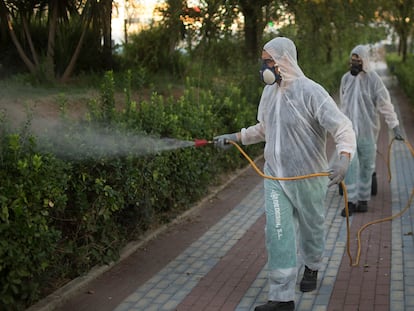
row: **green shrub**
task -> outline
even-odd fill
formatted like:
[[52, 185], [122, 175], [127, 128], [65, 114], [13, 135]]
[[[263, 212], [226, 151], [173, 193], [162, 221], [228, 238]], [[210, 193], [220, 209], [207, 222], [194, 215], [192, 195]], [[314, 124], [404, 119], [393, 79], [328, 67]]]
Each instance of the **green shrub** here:
[[0, 200], [0, 282], [1, 286], [0, 295], [0, 309], [19, 310], [39, 298], [43, 284], [47, 278], [47, 269], [58, 265], [60, 260], [57, 246], [61, 237], [60, 232], [53, 227], [54, 219], [64, 211], [67, 200], [66, 191], [68, 179], [67, 170], [67, 165], [57, 160], [53, 156], [37, 154], [33, 150], [33, 140], [18, 134], [9, 134], [1, 138]]
[[399, 84], [410, 99], [414, 101], [414, 77], [412, 73], [414, 70], [414, 55], [408, 55], [406, 61], [403, 63], [401, 58], [395, 53], [389, 53], [386, 57], [387, 62], [388, 66], [393, 74], [397, 77]]
[[158, 74], [166, 72], [174, 75], [177, 77], [183, 76], [186, 62], [186, 56], [176, 50], [171, 51], [166, 42], [169, 42], [170, 35], [167, 30], [161, 27], [152, 27], [130, 36], [127, 44], [124, 45], [124, 49], [122, 53], [123, 59], [123, 66], [125, 70], [132, 68], [145, 68], [145, 70], [153, 75], [157, 76]]

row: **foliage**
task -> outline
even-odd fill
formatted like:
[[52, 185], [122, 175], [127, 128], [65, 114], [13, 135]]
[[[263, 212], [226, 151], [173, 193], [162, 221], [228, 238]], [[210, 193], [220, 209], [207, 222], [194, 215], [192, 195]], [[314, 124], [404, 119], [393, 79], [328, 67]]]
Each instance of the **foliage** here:
[[115, 90], [115, 84], [112, 71], [110, 71], [105, 74], [103, 81], [104, 81], [101, 86], [101, 94], [102, 116], [102, 122], [110, 124], [113, 119], [115, 111], [115, 100], [114, 96]]
[[[227, 37], [217, 41], [208, 45], [200, 45], [192, 52], [192, 56], [199, 62], [213, 66], [213, 68], [226, 68], [241, 65], [246, 59], [244, 53], [244, 49], [242, 41], [235, 36], [233, 37]], [[210, 57], [213, 55], [215, 57]]]
[[348, 65], [348, 58], [344, 58], [343, 60], [337, 60], [331, 63], [319, 64], [306, 63], [303, 67], [304, 72], [307, 76], [320, 84], [331, 94], [333, 94], [338, 91], [342, 75], [348, 70], [347, 63]]
[[[139, 73], [162, 74], [166, 72], [181, 78], [186, 76], [187, 65], [188, 61], [198, 61], [200, 53], [204, 59], [208, 58], [222, 64], [232, 58], [242, 56], [244, 62], [254, 63], [260, 51], [262, 34], [269, 29], [275, 34], [286, 35], [294, 39], [301, 53], [301, 57], [316, 64], [334, 63], [343, 57], [354, 45], [374, 42], [384, 37], [385, 23], [378, 24], [378, 13], [390, 26], [395, 28], [403, 43], [411, 25], [400, 16], [411, 16], [413, 6], [406, 2], [403, 6], [395, 7], [384, 0], [347, 2], [337, 0], [333, 1], [256, 1], [201, 1], [197, 10], [186, 6], [185, 1], [179, 0], [166, 1], [167, 5], [161, 11], [163, 18], [160, 23], [129, 37], [128, 43], [123, 46], [122, 58], [117, 55], [106, 56], [114, 53], [108, 45], [107, 21], [109, 1], [90, 1], [81, 12], [75, 10], [76, 2], [70, 1], [60, 4], [55, 18], [52, 14], [54, 7], [49, 8], [50, 3], [44, 2], [35, 10], [29, 5], [13, 8], [17, 1], [1, 0], [4, 14], [0, 16], [1, 35], [7, 33], [6, 17], [10, 16], [15, 31], [16, 39], [24, 42], [17, 47], [19, 54], [38, 80], [49, 81], [50, 66], [54, 65], [56, 74], [66, 81], [70, 72], [93, 72], [109, 68], [116, 69], [119, 60], [124, 70], [131, 69]], [[235, 32], [231, 25], [237, 23], [241, 13], [245, 21], [243, 28]], [[89, 44], [82, 46], [82, 54], [74, 54], [82, 39]], [[10, 38], [1, 38], [2, 47], [10, 48]], [[185, 45], [189, 52], [184, 56], [179, 47]], [[277, 28], [268, 27], [268, 22], [281, 26]], [[23, 40], [32, 40], [34, 49], [30, 49], [30, 43]], [[29, 32], [23, 26], [25, 21], [28, 25]], [[78, 61], [75, 69], [73, 62], [74, 58]], [[0, 48], [0, 54], [7, 53]], [[53, 54], [50, 46], [54, 46]]]
[[61, 232], [53, 227], [54, 217], [63, 211], [67, 202], [67, 196], [65, 192], [68, 180], [67, 165], [57, 160], [52, 156], [34, 152], [34, 139], [23, 134], [1, 135], [0, 176], [2, 181], [0, 185], [0, 246], [0, 282], [1, 286], [0, 297], [0, 303], [1, 309], [14, 310], [22, 309], [26, 304], [37, 300], [40, 296], [42, 282], [47, 278], [48, 270], [59, 264], [59, 252], [57, 248], [58, 241], [61, 237]]
[[153, 27], [149, 29], [141, 31], [140, 33], [131, 35], [127, 44], [124, 45], [123, 55], [124, 68], [145, 68], [145, 70], [154, 74], [161, 72], [165, 72], [176, 75], [178, 77], [184, 74], [184, 67], [185, 55], [183, 55], [177, 50], [171, 51], [167, 44], [170, 33], [165, 29], [161, 27]]
[[[71, 22], [71, 23], [60, 25], [59, 34], [56, 38], [55, 49], [55, 69], [56, 77], [60, 77], [64, 74], [76, 48], [78, 43], [78, 41], [82, 34], [82, 22], [78, 16], [73, 16]], [[73, 70], [74, 76], [78, 75], [83, 72], [90, 74], [94, 72], [98, 72], [102, 73], [106, 67], [105, 62], [110, 62], [104, 58], [103, 51], [101, 44], [101, 40], [97, 39], [97, 35], [91, 31], [87, 31], [84, 35], [85, 37], [84, 41], [88, 43], [82, 47], [82, 51], [77, 59], [76, 66]]]
[[408, 46], [409, 39], [413, 32], [414, 26], [413, 22], [414, 16], [414, 1], [410, 0], [400, 1], [395, 1], [377, 0], [380, 4], [379, 16], [389, 25], [390, 25], [399, 36], [398, 51], [399, 55], [402, 56], [402, 61], [405, 62], [407, 58], [407, 54], [409, 53], [409, 44]]
[[[379, 25], [374, 19], [375, 4], [359, 3], [361, 2], [351, 3], [347, 1], [336, 0], [334, 1], [284, 1], [286, 4], [286, 10], [294, 15], [294, 24], [287, 27], [287, 34], [296, 41], [302, 63], [322, 65], [334, 63], [346, 56], [355, 45], [371, 43], [385, 38], [385, 33], [383, 25]], [[285, 28], [280, 31], [285, 33]], [[293, 32], [291, 28], [295, 28]]]
[[[0, 187], [2, 244], [6, 245], [0, 254], [0, 281], [4, 290], [0, 294], [1, 304], [6, 308], [22, 309], [48, 293], [56, 283], [71, 279], [87, 271], [94, 265], [108, 263], [118, 258], [120, 249], [127, 242], [161, 223], [166, 223], [185, 210], [207, 193], [209, 186], [216, 182], [216, 177], [225, 172], [246, 165], [246, 161], [234, 150], [222, 152], [210, 146], [198, 149], [192, 147], [194, 138], [211, 138], [224, 132], [237, 130], [244, 126], [255, 122], [258, 92], [256, 88], [248, 96], [255, 99], [253, 105], [247, 102], [248, 90], [242, 91], [236, 79], [223, 77], [211, 81], [201, 89], [198, 80], [189, 77], [180, 96], [164, 96], [154, 92], [148, 99], [136, 102], [132, 99], [130, 86], [133, 78], [129, 70], [124, 77], [125, 109], [116, 109], [115, 86], [121, 82], [116, 82], [112, 71], [107, 71], [102, 80], [99, 98], [91, 100], [89, 113], [82, 120], [71, 120], [63, 114], [61, 122], [34, 136], [29, 135], [30, 126], [26, 126], [24, 135], [5, 131], [2, 139], [0, 153], [2, 183]], [[246, 149], [253, 157], [261, 151], [260, 145]]]
[[414, 55], [409, 55], [404, 62], [402, 58], [395, 53], [387, 54], [386, 58], [388, 65], [394, 75], [397, 77], [399, 84], [411, 100], [414, 101], [414, 79], [413, 75], [414, 65]]

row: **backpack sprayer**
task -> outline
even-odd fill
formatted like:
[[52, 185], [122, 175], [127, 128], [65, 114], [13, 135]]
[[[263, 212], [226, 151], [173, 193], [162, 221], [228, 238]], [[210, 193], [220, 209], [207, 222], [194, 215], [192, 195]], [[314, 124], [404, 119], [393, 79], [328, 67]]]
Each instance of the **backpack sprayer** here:
[[[343, 190], [343, 196], [345, 205], [345, 209], [347, 229], [347, 252], [350, 262], [350, 266], [358, 266], [361, 252], [361, 232], [371, 225], [387, 221], [391, 221], [395, 218], [399, 217], [409, 209], [414, 195], [414, 188], [413, 188], [406, 206], [399, 212], [389, 217], [372, 221], [364, 225], [358, 230], [357, 237], [357, 243], [358, 245], [355, 263], [350, 252], [350, 232], [349, 215], [347, 191], [343, 180], [340, 184]], [[329, 173], [325, 172], [292, 177], [277, 177], [266, 175], [258, 168], [254, 162], [236, 142], [227, 139], [224, 144], [233, 144], [248, 161], [253, 168], [261, 177], [274, 180], [296, 180], [324, 176], [329, 176]], [[194, 147], [200, 147], [216, 143], [216, 140], [196, 139], [194, 141]], [[389, 183], [391, 179], [391, 173], [389, 161], [390, 157], [391, 147], [396, 138], [393, 138], [388, 147], [388, 159], [387, 163], [389, 180]], [[402, 142], [404, 142], [410, 151], [414, 158], [414, 150], [408, 141], [404, 139]]]

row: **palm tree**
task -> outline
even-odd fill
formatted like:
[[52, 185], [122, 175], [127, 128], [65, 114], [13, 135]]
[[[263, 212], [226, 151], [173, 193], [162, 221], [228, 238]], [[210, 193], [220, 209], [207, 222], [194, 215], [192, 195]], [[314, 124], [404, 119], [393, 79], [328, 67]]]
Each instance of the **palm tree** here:
[[[105, 58], [105, 63], [112, 66], [111, 31], [111, 22], [112, 0], [27, 0], [23, 1], [17, 0], [0, 0], [0, 9], [1, 13], [0, 18], [7, 21], [7, 29], [20, 57], [28, 69], [30, 73], [37, 77], [45, 76], [46, 80], [53, 81], [57, 80], [64, 82], [68, 80], [73, 73], [78, 59], [82, 49], [86, 34], [90, 29], [92, 21], [94, 21], [94, 28], [98, 29], [96, 41], [99, 43], [103, 35], [103, 54]], [[55, 69], [56, 63], [56, 59], [55, 55], [56, 47], [56, 39], [60, 29], [76, 26], [79, 22], [80, 35], [69, 60], [61, 76], [57, 78]], [[34, 27], [39, 26], [47, 27], [48, 31], [46, 44], [42, 44], [41, 39], [39, 45], [35, 46], [32, 35], [32, 31]]]

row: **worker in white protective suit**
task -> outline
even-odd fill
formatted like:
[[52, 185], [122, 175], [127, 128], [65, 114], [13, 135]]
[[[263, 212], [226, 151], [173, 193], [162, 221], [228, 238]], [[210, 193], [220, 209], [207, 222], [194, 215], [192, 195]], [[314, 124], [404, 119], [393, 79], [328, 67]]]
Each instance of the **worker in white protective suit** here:
[[[297, 256], [297, 246], [304, 261], [305, 271], [300, 284], [300, 291], [307, 292], [317, 288], [317, 274], [320, 267], [325, 245], [324, 232], [324, 217], [325, 213], [324, 200], [328, 186], [340, 183], [344, 177], [355, 149], [355, 137], [350, 120], [339, 110], [335, 102], [321, 86], [305, 76], [297, 63], [296, 45], [289, 39], [284, 37], [277, 37], [266, 43], [262, 52], [263, 67], [261, 71], [262, 80], [265, 84], [258, 109], [258, 123], [235, 133], [215, 137], [216, 145], [224, 149], [232, 146], [227, 140], [235, 141], [247, 145], [265, 141], [264, 155], [265, 159], [264, 174], [279, 177], [289, 177], [330, 171], [330, 183], [327, 177], [310, 178], [294, 181], [278, 181], [271, 179], [264, 179], [266, 224], [265, 231], [268, 256], [269, 284], [268, 303], [255, 307], [255, 311], [294, 310], [295, 289], [298, 271]], [[329, 170], [326, 154], [327, 131], [334, 137], [339, 158]], [[299, 245], [297, 245], [296, 228], [299, 235]]]
[[[357, 151], [348, 171], [345, 180], [346, 188], [347, 186], [349, 215], [355, 212], [367, 212], [368, 208], [368, 202], [371, 198], [372, 180], [375, 169], [376, 153], [376, 145], [380, 128], [380, 112], [384, 117], [385, 121], [389, 128], [392, 129], [397, 140], [403, 140], [399, 126], [399, 122], [390, 98], [389, 92], [378, 74], [370, 68], [369, 50], [366, 46], [358, 45], [351, 51], [350, 60], [350, 70], [342, 76], [340, 87], [340, 108], [349, 118], [352, 121], [357, 141]], [[345, 209], [343, 209], [341, 215], [345, 217]]]

